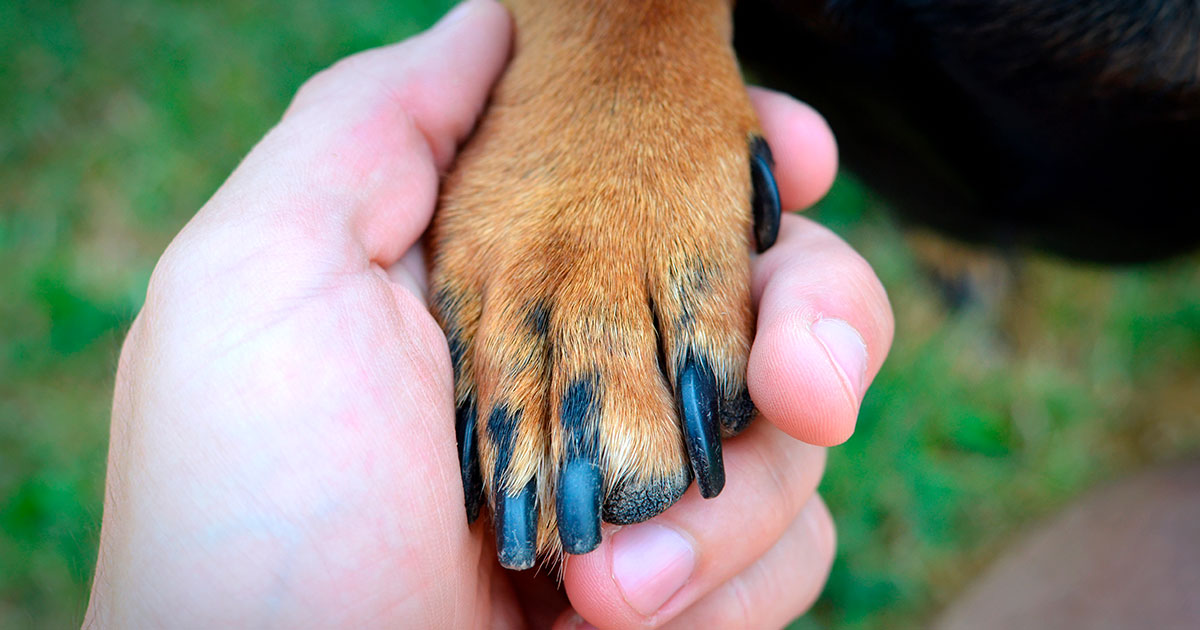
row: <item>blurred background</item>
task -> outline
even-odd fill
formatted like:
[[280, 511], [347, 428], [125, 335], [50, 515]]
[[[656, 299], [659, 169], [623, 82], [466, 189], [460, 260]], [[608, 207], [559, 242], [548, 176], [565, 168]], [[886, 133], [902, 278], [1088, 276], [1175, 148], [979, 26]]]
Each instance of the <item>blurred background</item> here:
[[[165, 246], [280, 114], [303, 79], [350, 52], [402, 39], [432, 23], [451, 3], [439, 0], [239, 1], [92, 0], [51, 2], [8, 0], [0, 9], [0, 628], [69, 627], [82, 621], [99, 534], [112, 381], [122, 335], [141, 304], [152, 267]], [[822, 490], [838, 522], [840, 549], [828, 587], [813, 613], [795, 623], [797, 628], [892, 628], [924, 625], [1016, 535], [1087, 490], [1126, 473], [1200, 452], [1200, 264], [1196, 256], [1153, 266], [1100, 268], [1030, 255], [963, 254], [943, 241], [901, 231], [878, 200], [847, 174], [812, 214], [844, 236], [873, 264], [889, 292], [897, 318], [896, 345], [864, 404], [855, 437], [832, 451]]]

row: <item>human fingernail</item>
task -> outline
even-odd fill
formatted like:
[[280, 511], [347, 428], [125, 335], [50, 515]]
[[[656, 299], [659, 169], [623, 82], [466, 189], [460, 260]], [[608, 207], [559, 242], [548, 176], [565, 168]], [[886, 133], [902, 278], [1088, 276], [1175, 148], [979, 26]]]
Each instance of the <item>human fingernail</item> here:
[[625, 600], [633, 609], [643, 615], [652, 615], [687, 582], [695, 566], [695, 553], [689, 541], [672, 528], [649, 522], [623, 527], [613, 537], [613, 576]]
[[864, 340], [857, 330], [844, 320], [833, 318], [822, 318], [812, 324], [811, 330], [824, 347], [832, 360], [837, 365], [857, 396], [862, 399], [867, 363], [867, 350]]

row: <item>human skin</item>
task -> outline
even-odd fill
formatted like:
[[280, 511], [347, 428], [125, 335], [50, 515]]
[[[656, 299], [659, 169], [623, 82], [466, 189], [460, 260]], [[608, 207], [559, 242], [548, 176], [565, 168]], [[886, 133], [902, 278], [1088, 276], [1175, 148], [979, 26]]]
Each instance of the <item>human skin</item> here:
[[[603, 544], [591, 554], [569, 557], [561, 572], [508, 572], [497, 565], [487, 519], [467, 525], [455, 446], [452, 376], [446, 341], [427, 309], [421, 236], [434, 210], [440, 178], [471, 129], [508, 57], [512, 25], [505, 10], [488, 0], [474, 0], [419, 37], [345, 59], [304, 84], [285, 114], [167, 248], [152, 276], [145, 303], [126, 338], [117, 373], [100, 555], [84, 627], [582, 627], [583, 619], [599, 627], [765, 627], [782, 625], [811, 606], [827, 576], [835, 545], [832, 519], [814, 491], [825, 464], [823, 447], [850, 436], [862, 396], [888, 351], [894, 326], [885, 293], [868, 265], [835, 235], [806, 219], [785, 215], [778, 243], [754, 262], [753, 289], [759, 320], [747, 378], [762, 419], [724, 447], [729, 484], [719, 498], [704, 501], [693, 488], [668, 511], [644, 524], [606, 528]], [[785, 207], [808, 206], [826, 191], [836, 170], [836, 148], [828, 128], [814, 111], [782, 95], [755, 89], [752, 96], [777, 160], [777, 180]]]

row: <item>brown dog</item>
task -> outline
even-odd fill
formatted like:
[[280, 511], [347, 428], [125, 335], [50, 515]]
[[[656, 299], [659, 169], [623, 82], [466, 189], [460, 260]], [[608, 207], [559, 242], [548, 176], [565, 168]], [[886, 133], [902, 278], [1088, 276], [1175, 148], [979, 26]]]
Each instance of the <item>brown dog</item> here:
[[[748, 289], [750, 253], [773, 244], [780, 212], [769, 150], [761, 138], [733, 49], [732, 8], [728, 0], [513, 0], [517, 37], [513, 61], [493, 94], [491, 106], [447, 181], [432, 234], [434, 310], [448, 337], [455, 370], [459, 442], [468, 517], [474, 519], [485, 496], [492, 510], [501, 564], [528, 569], [539, 555], [589, 552], [600, 543], [600, 521], [630, 524], [663, 512], [696, 479], [703, 497], [716, 496], [725, 484], [720, 440], [745, 428], [754, 413], [744, 378], [754, 323]], [[1196, 146], [1200, 75], [1200, 17], [1192, 4], [1164, 1], [1156, 14], [1111, 0], [1086, 3], [1004, 1], [986, 9], [962, 1], [912, 2], [749, 2], [739, 8], [739, 19], [757, 29], [739, 37], [755, 60], [773, 57], [793, 84], [830, 82], [820, 65], [843, 69], [848, 78], [836, 89], [799, 94], [834, 111], [858, 112], [860, 124], [834, 122], [850, 163], [885, 174], [875, 181], [935, 225], [978, 238], [1002, 236], [1048, 246], [1090, 230], [1066, 251], [1096, 254], [1107, 239], [1124, 238], [1114, 258], [1160, 255], [1194, 243], [1195, 232], [1171, 229], [1192, 198], [1181, 183], [1193, 172], [1167, 156]], [[1160, 211], [1155, 227], [1174, 238], [1156, 241], [1127, 228], [1129, 211], [1109, 212], [1149, 187]], [[907, 94], [892, 82], [915, 76]], [[1174, 38], [1160, 49], [1138, 42]], [[1143, 178], [1135, 183], [1110, 175], [1114, 171]], [[1015, 92], [1024, 72], [1029, 92]]]

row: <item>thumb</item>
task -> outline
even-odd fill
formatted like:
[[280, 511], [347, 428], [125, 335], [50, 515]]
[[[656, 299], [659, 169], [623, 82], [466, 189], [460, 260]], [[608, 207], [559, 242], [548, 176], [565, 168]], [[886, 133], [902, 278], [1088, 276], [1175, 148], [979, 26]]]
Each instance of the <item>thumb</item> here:
[[408, 250], [428, 225], [436, 201], [439, 171], [449, 166], [458, 144], [468, 136], [508, 58], [512, 27], [507, 11], [493, 0], [469, 0], [450, 12], [433, 29], [403, 42], [355, 54], [314, 76], [302, 86], [280, 123], [259, 143], [196, 218], [199, 225], [237, 226], [249, 249], [314, 245], [319, 252], [347, 255], [338, 261], [359, 269], [368, 260], [387, 267]]

